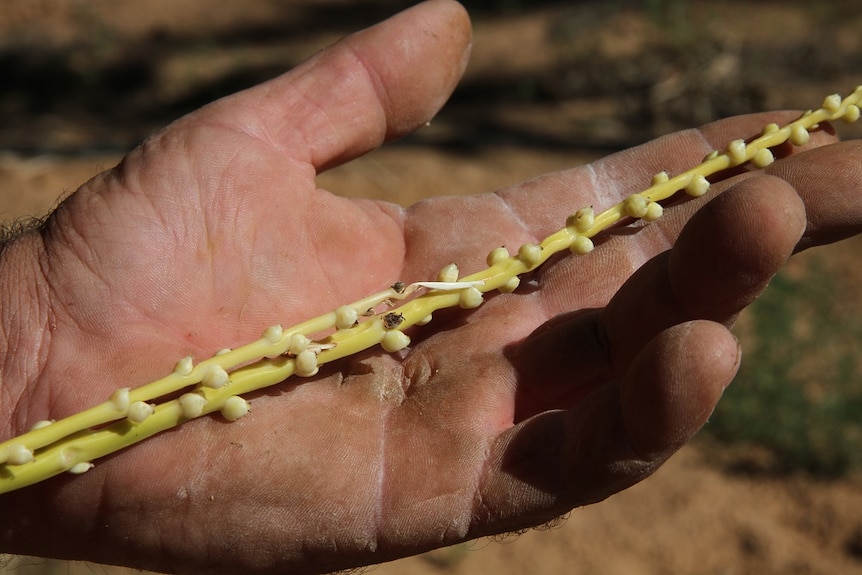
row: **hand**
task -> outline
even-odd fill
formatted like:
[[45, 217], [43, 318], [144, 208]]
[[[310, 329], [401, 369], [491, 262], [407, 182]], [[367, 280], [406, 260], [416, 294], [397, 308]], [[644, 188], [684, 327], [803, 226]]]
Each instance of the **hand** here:
[[[413, 344], [403, 358], [375, 350], [326, 367], [316, 379], [291, 379], [252, 398], [252, 415], [230, 425], [215, 416], [196, 420], [101, 461], [83, 477], [61, 477], [3, 496], [2, 550], [185, 572], [317, 572], [375, 563], [472, 538], [542, 523], [579, 505], [598, 501], [648, 476], [701, 427], [735, 373], [740, 353], [727, 327], [795, 250], [859, 232], [860, 143], [834, 144], [834, 137], [819, 131], [806, 149], [782, 159], [763, 173], [734, 173], [714, 184], [709, 198], [677, 204], [654, 224], [611, 232], [591, 255], [559, 259], [537, 271], [515, 294], [493, 296], [478, 310], [443, 313], [414, 333]], [[315, 175], [422, 125], [438, 111], [463, 71], [469, 47], [469, 24], [462, 8], [448, 0], [436, 0], [345, 40], [280, 78], [205, 107], [152, 137], [119, 165], [82, 187], [53, 214], [41, 232], [19, 238], [0, 259], [4, 368], [0, 375], [1, 440], [22, 432], [39, 419], [63, 417], [103, 400], [116, 388], [156, 380], [184, 355], [200, 357], [253, 340], [271, 323], [291, 325], [399, 281], [432, 280], [443, 265], [456, 261], [464, 271], [479, 270], [490, 248], [536, 241], [562, 226], [567, 215], [586, 204], [603, 208], [643, 188], [660, 169], [673, 173], [696, 165], [707, 152], [793, 114], [768, 114], [732, 119], [661, 139], [591, 165], [547, 176], [486, 196], [433, 199], [405, 209], [383, 203], [340, 198], [315, 187]]]

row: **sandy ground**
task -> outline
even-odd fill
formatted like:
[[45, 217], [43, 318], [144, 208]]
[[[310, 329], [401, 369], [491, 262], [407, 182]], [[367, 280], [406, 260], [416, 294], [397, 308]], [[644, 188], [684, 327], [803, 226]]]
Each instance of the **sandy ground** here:
[[[532, 176], [589, 161], [608, 150], [719, 115], [761, 109], [812, 105], [827, 91], [843, 89], [862, 82], [859, 70], [828, 70], [828, 56], [860, 54], [862, 19], [849, 13], [821, 45], [808, 42], [808, 12], [778, 3], [761, 3], [759, 14], [751, 14], [753, 4], [692, 2], [693, 9], [710, 11], [710, 25], [720, 30], [698, 55], [708, 64], [708, 91], [722, 89], [728, 99], [705, 99], [690, 89], [692, 65], [678, 62], [671, 50], [656, 62], [644, 60], [637, 72], [621, 64], [642, 53], [645, 45], [686, 33], [686, 25], [668, 18], [660, 40], [649, 21], [625, 11], [609, 14], [587, 1], [561, 14], [550, 7], [478, 20], [474, 64], [450, 116], [408, 144], [381, 151], [322, 177], [321, 185], [343, 194], [380, 198], [405, 204], [430, 195], [489, 191]], [[734, 474], [710, 460], [709, 451], [696, 445], [685, 449], [651, 479], [601, 504], [578, 510], [555, 526], [496, 541], [478, 541], [377, 567], [373, 572], [386, 575], [571, 573], [576, 574], [862, 574], [862, 477], [852, 476], [830, 482], [800, 477], [775, 478]], [[238, 23], [256, 24], [272, 19], [280, 3], [228, 4], [224, 10], [212, 10], [210, 1], [198, 0], [167, 11], [159, 0], [135, 2], [59, 1], [49, 10], [39, 2], [0, 1], [0, 32], [37, 43], [48, 38], [60, 48], [85, 43], [82, 55], [63, 70], [103, 64], [115, 56], [104, 56], [91, 38], [110, 43], [121, 37], [157, 53], [160, 65], [145, 70], [156, 89], [149, 94], [170, 110], [157, 114], [133, 88], [123, 93], [121, 110], [99, 100], [103, 116], [71, 104], [85, 99], [86, 91], [73, 81], [65, 99], [47, 102], [47, 110], [21, 114], [29, 109], [0, 89], [0, 109], [7, 120], [0, 125], [0, 220], [43, 214], [62, 196], [119, 160], [121, 153], [158, 125], [209, 96], [209, 87], [232, 71], [241, 48], [243, 61], [261, 75], [291, 65], [298, 52], [309, 52], [343, 32], [336, 25], [290, 42], [224, 50], [214, 49], [208, 37]], [[802, 39], [787, 60], [813, 71], [790, 90], [764, 91], [742, 57], [744, 44], [756, 37], [775, 62], [776, 46], [791, 37]], [[32, 558], [10, 558], [0, 572], [24, 575], [126, 573], [126, 569]], [[577, 78], [560, 70], [560, 62], [581, 63], [581, 53], [603, 54], [608, 80], [587, 66], [582, 72], [596, 83], [604, 82], [612, 97], [580, 92]], [[648, 107], [624, 98], [626, 74], [654, 74]], [[857, 240], [819, 252], [849, 270], [861, 245]], [[496, 85], [509, 96], [485, 101], [472, 93]], [[191, 38], [189, 51], [164, 52], [177, 37]], [[602, 18], [603, 34], [588, 25], [589, 17]], [[772, 73], [780, 80], [796, 74], [778, 66]], [[333, 10], [344, 2], [310, 2]], [[844, 4], [836, 2], [827, 8], [840, 12]], [[570, 41], [548, 43], [561, 35]], [[91, 34], [96, 25], [103, 36]]]

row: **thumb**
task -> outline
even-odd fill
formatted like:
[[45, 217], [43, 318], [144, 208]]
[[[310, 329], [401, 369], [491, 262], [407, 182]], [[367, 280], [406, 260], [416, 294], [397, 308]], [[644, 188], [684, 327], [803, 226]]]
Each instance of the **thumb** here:
[[359, 156], [428, 122], [439, 110], [451, 94], [466, 68], [471, 46], [471, 25], [466, 11], [454, 0], [432, 0], [417, 5], [381, 23], [346, 38], [323, 50], [293, 70], [270, 81], [224, 99], [200, 111], [211, 121], [230, 124], [269, 143], [291, 159], [312, 164], [319, 172]]

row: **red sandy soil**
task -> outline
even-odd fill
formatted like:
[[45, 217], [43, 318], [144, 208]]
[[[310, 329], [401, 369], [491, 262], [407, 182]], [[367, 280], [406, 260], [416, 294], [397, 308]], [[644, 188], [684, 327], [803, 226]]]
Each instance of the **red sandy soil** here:
[[[816, 105], [827, 91], [844, 90], [862, 81], [859, 69], [829, 68], [827, 63], [860, 52], [862, 19], [840, 1], [821, 5], [839, 15], [829, 33], [812, 40], [811, 13], [798, 3], [691, 2], [689, 6], [711, 32], [701, 55], [704, 66], [679, 61], [669, 38], [687, 34], [687, 25], [669, 16], [662, 29], [640, 12], [599, 10], [600, 3], [583, 2], [570, 9], [547, 7], [477, 20], [474, 61], [467, 78], [468, 87], [489, 79], [530, 79], [521, 87], [540, 96], [521, 101], [511, 97], [480, 106], [465, 96], [450, 114], [411, 145], [386, 149], [322, 177], [321, 185], [339, 193], [380, 198], [406, 204], [431, 195], [485, 192], [538, 174], [586, 162], [600, 154], [595, 148], [584, 151], [573, 145], [574, 136], [606, 150], [719, 115], [761, 109]], [[479, 541], [376, 567], [375, 574], [531, 574], [535, 573], [728, 575], [757, 574], [862, 574], [862, 475], [827, 481], [794, 476], [770, 477], [734, 474], [710, 459], [713, 451], [697, 446], [686, 448], [651, 479], [603, 503], [577, 510], [556, 526], [496, 541]], [[317, 35], [250, 47], [243, 44], [221, 49], [212, 37], [232, 27], [269, 21], [285, 7], [278, 1], [229, 3], [201, 0], [179, 3], [156, 0], [27, 2], [0, 0], [0, 36], [7, 43], [49, 43], [62, 49], [85, 46], [69, 66], [103, 66], [130, 46], [152, 50], [160, 65], [149, 69], [153, 99], [172, 104], [233, 70], [238, 61], [282, 69], [339, 35], [344, 27], [322, 27]], [[87, 96], [83, 87], [39, 112], [0, 94], [0, 111], [9, 119], [0, 124], [0, 220], [40, 214], [93, 175], [115, 164], [124, 150], [170, 116], [154, 114], [134, 90], [122, 100], [126, 116], [105, 103], [109, 120], [71, 105]], [[20, 575], [126, 573], [132, 570], [30, 558], [12, 558], [0, 571]], [[584, 94], [559, 62], [582, 63], [581, 53], [602, 55], [612, 77], [605, 93]], [[640, 67], [656, 77], [646, 109], [619, 94], [626, 90], [624, 62], [657, 45], [657, 61], [640, 61]], [[761, 81], [764, 69], [750, 69], [742, 48], [753, 41], [770, 55], [781, 46], [797, 50], [769, 70], [772, 83]], [[853, 277], [859, 277], [859, 240], [819, 251], [820, 256]], [[194, 38], [190, 49], [166, 53], [158, 39]], [[708, 93], [730, 93], [733, 106], [690, 89], [698, 80]], [[482, 142], [465, 149], [445, 143], [464, 144], [463, 126]], [[294, 4], [333, 8], [346, 2], [312, 0]], [[648, 123], [627, 123], [630, 118], [646, 114]], [[504, 145], [483, 145], [503, 133]], [[695, 80], [693, 69], [709, 69], [708, 75]], [[601, 71], [581, 70], [598, 81]], [[386, 2], [369, 3], [385, 12]], [[803, 74], [791, 64], [809, 66]], [[106, 43], [102, 53], [94, 38]]]

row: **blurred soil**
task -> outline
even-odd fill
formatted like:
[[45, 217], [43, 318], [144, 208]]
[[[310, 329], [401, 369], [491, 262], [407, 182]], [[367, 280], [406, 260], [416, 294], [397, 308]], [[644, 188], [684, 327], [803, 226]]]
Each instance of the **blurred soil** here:
[[[673, 130], [694, 126], [718, 117], [768, 109], [813, 107], [832, 91], [846, 92], [862, 81], [862, 15], [851, 0], [816, 3], [657, 0], [637, 2], [527, 2], [485, 0], [466, 3], [475, 18], [474, 58], [462, 86], [432, 125], [403, 141], [322, 176], [321, 185], [341, 194], [380, 198], [404, 204], [432, 195], [484, 192], [546, 172], [573, 166]], [[391, 0], [262, 0], [254, 2], [143, 0], [0, 0], [0, 220], [39, 215], [95, 174], [114, 165], [129, 148], [169, 121], [215, 98], [271, 78], [349, 31], [379, 20], [410, 3]], [[577, 574], [862, 574], [862, 476], [832, 480], [732, 472], [726, 458], [695, 444], [670, 461], [656, 476], [604, 503], [575, 511], [561, 524], [497, 542], [478, 541], [377, 567], [378, 574], [572, 573]], [[14, 557], [0, 573], [32, 574], [125, 573], [126, 569]], [[844, 281], [860, 285], [859, 240], [819, 251]], [[847, 137], [860, 137], [860, 126], [840, 130]], [[802, 254], [793, 273], [805, 273], [806, 254]]]

